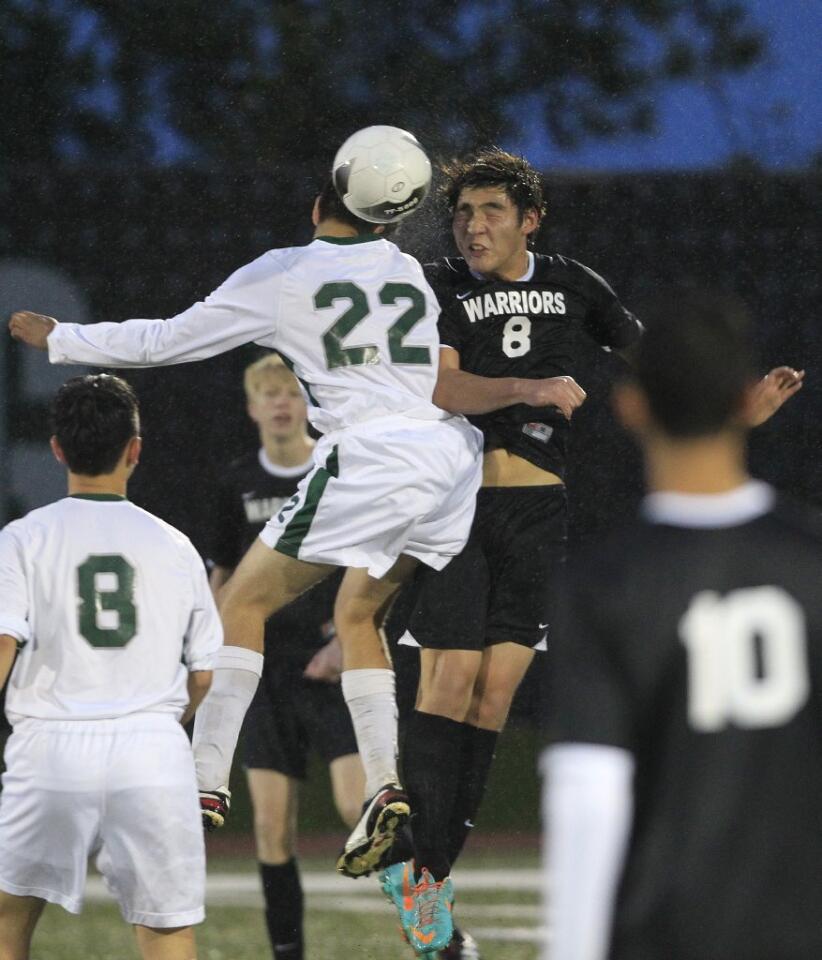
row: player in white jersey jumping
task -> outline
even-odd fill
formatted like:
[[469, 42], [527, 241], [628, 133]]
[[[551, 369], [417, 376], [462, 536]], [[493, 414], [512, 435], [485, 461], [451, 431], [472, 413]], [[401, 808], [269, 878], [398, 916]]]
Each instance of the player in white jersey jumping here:
[[81, 911], [88, 857], [93, 855], [126, 920], [134, 925], [139, 949], [145, 960], [190, 960], [197, 955], [191, 926], [204, 918], [205, 859], [192, 751], [181, 724], [189, 719], [210, 686], [212, 662], [222, 643], [222, 630], [201, 559], [185, 535], [125, 500], [126, 486], [141, 450], [137, 401], [130, 387], [118, 377], [99, 375], [71, 379], [59, 390], [53, 406], [53, 453], [68, 468], [68, 496], [9, 524], [0, 534], [0, 687], [9, 679], [5, 710], [14, 729], [6, 748], [0, 811], [0, 955], [6, 960], [27, 960], [34, 928], [47, 901], [76, 914]]
[[[358, 877], [376, 868], [410, 810], [396, 772], [396, 717], [393, 674], [377, 630], [394, 593], [418, 561], [440, 570], [463, 547], [470, 527], [480, 476], [481, 435], [460, 416], [449, 415], [431, 402], [438, 366], [437, 303], [418, 262], [379, 235], [382, 228], [352, 216], [329, 184], [317, 200], [313, 212], [315, 239], [305, 246], [270, 251], [238, 271], [205, 300], [169, 320], [130, 320], [122, 323], [70, 324], [27, 312], [14, 313], [10, 326], [14, 337], [49, 351], [51, 361], [125, 367], [169, 364], [204, 359], [251, 341], [278, 351], [302, 381], [310, 401], [309, 420], [323, 435], [315, 449], [315, 466], [283, 509], [270, 521], [238, 567], [220, 600], [226, 643], [216, 667], [213, 686], [195, 725], [195, 754], [205, 816], [219, 826], [228, 808], [228, 777], [239, 728], [261, 673], [264, 620], [339, 566], [348, 568], [337, 597], [334, 618], [343, 649], [343, 691], [352, 715], [366, 775], [367, 804], [337, 864], [342, 872]], [[545, 404], [560, 384], [530, 381]]]

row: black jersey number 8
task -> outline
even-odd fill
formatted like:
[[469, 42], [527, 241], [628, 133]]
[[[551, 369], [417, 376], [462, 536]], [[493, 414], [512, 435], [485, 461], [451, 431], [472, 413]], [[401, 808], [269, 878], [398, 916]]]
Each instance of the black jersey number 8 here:
[[133, 600], [135, 570], [121, 554], [106, 555], [90, 555], [77, 569], [78, 619], [78, 630], [91, 646], [107, 648], [124, 647], [137, 633], [137, 612]]
[[[344, 346], [343, 341], [371, 311], [365, 291], [351, 281], [325, 283], [315, 294], [313, 300], [316, 309], [321, 310], [332, 307], [337, 300], [348, 300], [350, 305], [323, 334], [322, 339], [328, 369], [379, 363], [379, 348], [375, 345]], [[392, 362], [398, 364], [431, 365], [431, 356], [428, 347], [404, 345], [404, 339], [425, 315], [426, 307], [424, 294], [418, 289], [407, 283], [387, 282], [379, 292], [380, 303], [385, 306], [395, 305], [398, 301], [409, 300], [411, 305], [390, 326], [387, 333], [389, 355]]]

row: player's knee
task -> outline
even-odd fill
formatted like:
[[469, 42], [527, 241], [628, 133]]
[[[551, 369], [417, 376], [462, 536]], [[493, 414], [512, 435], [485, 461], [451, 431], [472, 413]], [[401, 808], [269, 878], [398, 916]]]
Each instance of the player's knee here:
[[292, 856], [295, 844], [292, 833], [283, 822], [281, 818], [266, 810], [260, 810], [254, 812], [254, 831], [258, 857], [265, 862], [274, 863], [285, 862]]
[[359, 795], [349, 796], [341, 796], [337, 795], [335, 799], [336, 808], [341, 819], [349, 828], [353, 828], [357, 823], [362, 813], [361, 799]]
[[508, 690], [494, 689], [484, 691], [482, 696], [474, 700], [467, 722], [484, 729], [500, 731], [505, 725], [512, 701], [512, 695]]
[[338, 595], [334, 609], [334, 623], [339, 634], [343, 635], [347, 632], [355, 631], [364, 627], [373, 629], [375, 627], [378, 608], [376, 604], [369, 603], [367, 599], [362, 597], [349, 597]]

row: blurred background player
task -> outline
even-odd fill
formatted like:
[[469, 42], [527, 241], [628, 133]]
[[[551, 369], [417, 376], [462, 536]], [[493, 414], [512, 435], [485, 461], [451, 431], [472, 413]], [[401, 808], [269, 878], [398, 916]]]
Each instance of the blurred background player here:
[[642, 443], [650, 492], [634, 525], [576, 558], [562, 587], [560, 620], [551, 653], [550, 742], [542, 762], [552, 960], [698, 960], [801, 960], [822, 955], [820, 844], [822, 840], [822, 763], [819, 746], [822, 729], [822, 533], [817, 516], [781, 501], [772, 488], [750, 479], [746, 469], [746, 428], [757, 389], [747, 318], [737, 301], [707, 291], [675, 290], [644, 314], [649, 328], [639, 345], [635, 377], [616, 390], [617, 415]]
[[[619, 301], [608, 283], [586, 266], [564, 256], [535, 254], [529, 250], [546, 211], [540, 176], [525, 159], [494, 148], [445, 166], [443, 191], [452, 219], [453, 236], [462, 258], [446, 258], [425, 267], [442, 308], [439, 324], [442, 347], [435, 401], [449, 411], [466, 413], [484, 435], [483, 483], [468, 546], [441, 574], [421, 570], [416, 583], [419, 594], [404, 641], [421, 645], [421, 677], [416, 709], [407, 723], [402, 746], [403, 777], [414, 812], [414, 868], [397, 864], [384, 875], [384, 889], [397, 905], [413, 945], [441, 944], [449, 935], [451, 912], [443, 906], [454, 896], [448, 876], [475, 820], [486, 785], [497, 738], [504, 725], [516, 691], [537, 649], [545, 649], [549, 628], [548, 589], [566, 550], [567, 503], [564, 479], [570, 417], [586, 396], [574, 379], [580, 333], [627, 359], [641, 334], [641, 324]], [[793, 371], [781, 369], [759, 387], [756, 415], [764, 419], [800, 385]], [[416, 880], [423, 905], [438, 897], [442, 907], [425, 911], [429, 922], [416, 927], [413, 911], [403, 910], [402, 884]], [[459, 935], [451, 951], [458, 957]]]
[[221, 628], [201, 559], [184, 534], [126, 501], [126, 484], [141, 454], [138, 403], [129, 385], [117, 377], [102, 375], [71, 379], [58, 392], [53, 405], [52, 451], [68, 471], [68, 496], [8, 525], [0, 534], [0, 686], [10, 677], [5, 706], [14, 731], [7, 743], [0, 808], [0, 955], [5, 960], [27, 960], [33, 931], [47, 901], [76, 914], [82, 909], [88, 856], [93, 855], [126, 920], [134, 926], [141, 955], [148, 960], [190, 960], [197, 955], [191, 926], [204, 918], [205, 858], [192, 750], [180, 723], [189, 719], [209, 687], [212, 662], [222, 643]]
[[[274, 957], [303, 960], [303, 897], [296, 856], [299, 782], [305, 779], [307, 752], [313, 747], [328, 765], [335, 804], [344, 822], [352, 828], [359, 818], [364, 779], [351, 720], [340, 688], [341, 652], [333, 624], [333, 604], [340, 577], [334, 574], [271, 619], [266, 626], [265, 661], [261, 681], [245, 719], [241, 739], [241, 754], [246, 770], [254, 814], [255, 839], [266, 906], [266, 921]], [[297, 381], [278, 356], [271, 353], [246, 367], [244, 382], [248, 414], [258, 427], [260, 447], [230, 464], [220, 475], [210, 555], [213, 565], [209, 578], [216, 595], [267, 521], [294, 494], [299, 480], [311, 470], [314, 442], [307, 433], [306, 404]]]
[[11, 315], [11, 335], [48, 352], [51, 362], [77, 362], [108, 366], [155, 366], [203, 359], [253, 341], [286, 357], [310, 395], [309, 420], [323, 435], [315, 449], [313, 470], [248, 550], [219, 598], [226, 639], [210, 691], [195, 724], [194, 749], [206, 822], [221, 825], [229, 806], [228, 776], [242, 720], [259, 682], [265, 619], [341, 566], [347, 568], [335, 601], [334, 621], [343, 649], [342, 691], [350, 709], [366, 777], [366, 799], [362, 815], [338, 859], [338, 869], [350, 876], [363, 876], [381, 865], [398, 828], [409, 816], [408, 798], [399, 787], [396, 765], [396, 708], [394, 678], [378, 629], [392, 598], [419, 562], [440, 569], [465, 546], [480, 478], [481, 436], [461, 417], [450, 415], [432, 402], [439, 360], [438, 305], [418, 262], [379, 235], [382, 227], [350, 214], [330, 183], [314, 202], [314, 240], [305, 246], [271, 250], [237, 271], [208, 298], [169, 320], [134, 319], [118, 323], [75, 324], [22, 310]]

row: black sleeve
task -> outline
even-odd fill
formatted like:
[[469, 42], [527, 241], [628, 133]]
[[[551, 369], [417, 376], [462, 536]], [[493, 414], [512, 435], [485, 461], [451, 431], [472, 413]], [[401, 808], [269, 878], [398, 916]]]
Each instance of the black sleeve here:
[[443, 346], [451, 347], [459, 352], [461, 351], [463, 342], [461, 325], [454, 315], [454, 311], [446, 308], [441, 310], [438, 322], [438, 327], [440, 342]]
[[572, 261], [583, 274], [586, 289], [589, 295], [590, 305], [583, 322], [583, 326], [587, 334], [597, 343], [605, 347], [620, 349], [628, 347], [639, 339], [643, 328], [638, 318], [624, 307], [607, 281], [585, 265]]
[[208, 542], [208, 559], [217, 566], [234, 569], [243, 555], [242, 542], [243, 530], [246, 523], [242, 502], [234, 487], [226, 481], [221, 481], [217, 485], [214, 509]]
[[591, 564], [577, 562], [560, 578], [546, 664], [548, 675], [547, 729], [549, 741], [553, 743], [590, 743], [614, 746], [629, 750], [634, 748], [634, 722], [632, 700], [626, 674], [614, 643], [615, 628], [601, 595], [591, 577]]
[[438, 323], [439, 340], [442, 345], [461, 351], [463, 341], [462, 328], [459, 316], [456, 310], [454, 291], [444, 279], [448, 272], [441, 262], [436, 262], [423, 265], [425, 276], [435, 295], [440, 308]]

